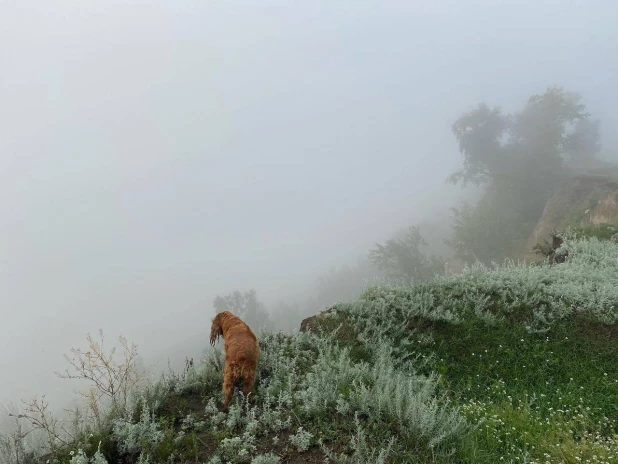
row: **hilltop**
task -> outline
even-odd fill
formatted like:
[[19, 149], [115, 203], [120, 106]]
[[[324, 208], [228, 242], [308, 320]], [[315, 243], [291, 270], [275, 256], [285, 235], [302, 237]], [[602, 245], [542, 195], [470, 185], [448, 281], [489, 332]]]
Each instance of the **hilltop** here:
[[49, 439], [47, 452], [40, 459], [10, 445], [10, 437], [4, 437], [5, 462], [112, 463], [283, 463], [324, 462], [363, 463], [479, 463], [514, 462], [539, 463], [618, 462], [618, 364], [618, 245], [612, 242], [566, 236], [563, 247], [568, 259], [562, 264], [529, 265], [510, 263], [491, 269], [477, 264], [460, 273], [409, 287], [370, 287], [355, 301], [337, 304], [313, 318], [310, 332], [260, 334], [262, 353], [254, 398], [247, 402], [237, 394], [228, 415], [218, 411], [221, 404], [222, 352], [213, 349], [198, 363], [188, 363], [184, 372], [167, 374], [138, 388], [95, 420], [86, 410], [67, 435], [58, 428], [54, 432], [67, 443]]

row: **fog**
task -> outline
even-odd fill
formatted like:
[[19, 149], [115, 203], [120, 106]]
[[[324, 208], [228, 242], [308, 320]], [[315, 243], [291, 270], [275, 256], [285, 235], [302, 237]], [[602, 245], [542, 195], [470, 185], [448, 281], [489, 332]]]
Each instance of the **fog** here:
[[110, 340], [121, 334], [138, 344], [144, 358], [165, 356], [166, 350], [203, 338], [205, 347], [216, 294], [253, 288], [267, 305], [309, 296], [316, 277], [327, 269], [353, 261], [402, 227], [442, 215], [466, 192], [444, 181], [462, 163], [450, 126], [461, 113], [482, 101], [509, 109], [553, 84], [581, 93], [589, 111], [602, 120], [602, 147], [617, 147], [618, 7], [615, 1], [542, 1], [338, 2], [228, 1], [224, 2], [26, 1], [0, 2], [0, 292], [2, 320], [0, 327], [0, 403], [17, 402], [38, 393], [64, 399], [74, 386], [53, 374], [66, 366], [62, 354], [85, 343], [85, 334], [102, 328]]

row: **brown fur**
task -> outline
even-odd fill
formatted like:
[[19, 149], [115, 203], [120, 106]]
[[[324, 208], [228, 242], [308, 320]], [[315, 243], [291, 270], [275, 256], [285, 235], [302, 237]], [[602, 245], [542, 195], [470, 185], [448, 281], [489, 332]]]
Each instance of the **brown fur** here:
[[212, 322], [210, 338], [210, 342], [213, 346], [220, 336], [224, 337], [225, 359], [223, 390], [225, 401], [223, 410], [227, 411], [233, 394], [234, 386], [238, 380], [243, 379], [243, 393], [246, 397], [251, 391], [255, 381], [257, 370], [257, 363], [260, 351], [256, 336], [242, 320], [227, 310], [217, 314]]

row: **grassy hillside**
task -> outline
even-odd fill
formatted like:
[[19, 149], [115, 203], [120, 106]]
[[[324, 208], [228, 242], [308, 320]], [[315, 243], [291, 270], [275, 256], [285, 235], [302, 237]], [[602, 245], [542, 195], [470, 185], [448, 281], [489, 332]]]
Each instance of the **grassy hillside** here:
[[527, 266], [510, 263], [498, 268], [471, 267], [460, 274], [413, 287], [369, 287], [357, 301], [339, 304], [318, 317], [319, 333], [265, 334], [261, 337], [262, 356], [256, 389], [247, 402], [237, 395], [228, 414], [221, 413], [221, 350], [212, 351], [203, 361], [179, 374], [168, 374], [133, 393], [127, 403], [93, 420], [75, 421], [70, 444], [54, 443], [55, 453], [36, 460], [18, 452], [5, 436], [5, 462], [114, 463], [277, 463], [330, 462], [353, 463], [613, 463], [618, 462], [618, 246], [610, 241], [566, 239], [569, 259], [565, 264]]

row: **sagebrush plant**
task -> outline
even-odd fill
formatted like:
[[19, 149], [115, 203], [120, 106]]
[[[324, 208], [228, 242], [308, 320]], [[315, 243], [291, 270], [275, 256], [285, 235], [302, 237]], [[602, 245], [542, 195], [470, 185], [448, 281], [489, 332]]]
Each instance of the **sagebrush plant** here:
[[385, 448], [375, 448], [368, 445], [367, 442], [366, 434], [358, 418], [358, 414], [355, 414], [354, 421], [356, 428], [356, 434], [351, 437], [350, 442], [350, 447], [352, 451], [352, 455], [338, 455], [334, 453], [326, 447], [322, 447], [325, 455], [330, 461], [341, 464], [386, 464], [390, 452], [395, 440], [393, 436], [387, 443]]
[[352, 362], [348, 349], [339, 349], [334, 344], [324, 343], [313, 369], [305, 378], [305, 388], [299, 392], [299, 397], [302, 401], [302, 408], [306, 411], [312, 413], [329, 411], [333, 409], [352, 416], [359, 412], [386, 420], [394, 432], [405, 438], [409, 445], [416, 441], [432, 448], [451, 438], [460, 436], [465, 430], [465, 423], [462, 417], [454, 410], [443, 404], [435, 395], [437, 385], [436, 378], [413, 374], [409, 371], [397, 369], [394, 364], [392, 348], [383, 342], [377, 346], [371, 362]]
[[311, 442], [312, 434], [306, 431], [301, 427], [299, 427], [296, 433], [288, 438], [292, 445], [294, 445], [298, 451], [302, 452], [307, 450], [310, 446]]
[[[209, 350], [200, 363], [188, 363], [184, 372], [161, 374], [128, 393], [121, 405], [77, 421], [61, 443], [52, 436], [55, 454], [50, 463], [62, 464], [105, 459], [109, 462], [181, 462], [269, 464], [279, 462], [293, 454], [320, 453], [320, 458], [343, 463], [517, 463], [618, 463], [618, 325], [618, 244], [566, 235], [564, 240], [565, 264], [528, 265], [508, 261], [498, 267], [470, 266], [460, 275], [440, 277], [431, 282], [406, 287], [382, 286], [368, 288], [357, 301], [338, 304], [318, 317], [319, 333], [262, 333], [259, 338], [261, 351], [256, 387], [248, 398], [236, 394], [227, 414], [221, 412], [222, 350]], [[8, 450], [7, 464], [27, 462], [23, 431], [0, 436], [0, 449]]]
[[137, 453], [145, 450], [149, 451], [163, 440], [164, 436], [159, 424], [148, 406], [144, 401], [142, 405], [140, 418], [138, 422], [133, 422], [134, 413], [131, 405], [127, 408], [125, 417], [114, 420], [113, 425], [113, 434], [120, 451], [126, 453]]
[[90, 459], [82, 449], [78, 449], [76, 453], [70, 452], [72, 457], [68, 464], [108, 464], [108, 462], [103, 455], [100, 450], [100, 443], [99, 447]]
[[[503, 265], [490, 268], [479, 263], [466, 267], [460, 275], [438, 277], [431, 283], [408, 287], [376, 287], [366, 290], [357, 304], [368, 307], [361, 311], [363, 316], [371, 313], [374, 308], [390, 314], [397, 314], [399, 321], [405, 321], [416, 316], [432, 320], [456, 323], [473, 316], [485, 318], [489, 321], [508, 320], [522, 324], [530, 330], [548, 330], [554, 322], [576, 314], [582, 314], [595, 321], [610, 324], [618, 323], [618, 247], [612, 241], [601, 241], [594, 237], [583, 240], [567, 234], [561, 249], [568, 253], [567, 265], [554, 265], [532, 266], [507, 260]], [[429, 301], [424, 308], [418, 301]]]

